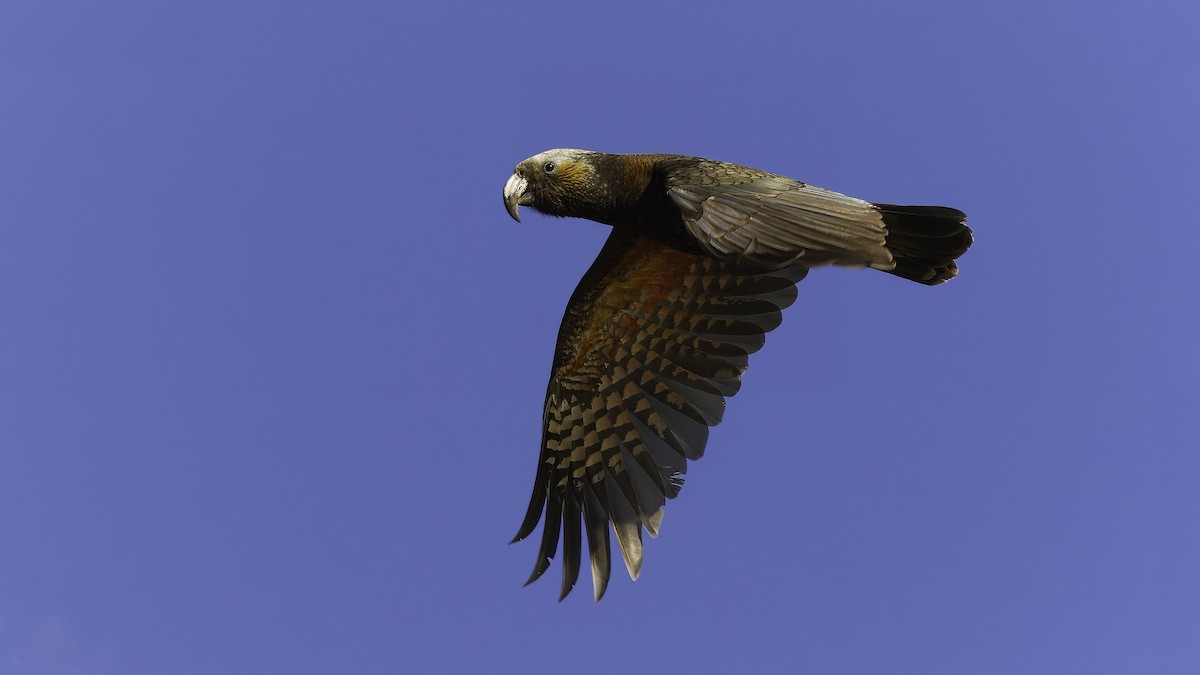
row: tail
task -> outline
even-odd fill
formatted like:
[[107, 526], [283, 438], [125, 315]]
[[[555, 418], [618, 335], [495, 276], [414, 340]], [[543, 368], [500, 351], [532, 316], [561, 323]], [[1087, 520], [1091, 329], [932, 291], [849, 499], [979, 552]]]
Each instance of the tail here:
[[966, 225], [966, 214], [955, 209], [935, 206], [905, 206], [885, 204], [875, 204], [881, 213], [888, 231], [886, 245], [893, 255], [896, 265], [889, 273], [928, 285], [942, 284], [957, 275], [957, 267], [955, 260], [968, 250], [973, 241], [972, 231]]

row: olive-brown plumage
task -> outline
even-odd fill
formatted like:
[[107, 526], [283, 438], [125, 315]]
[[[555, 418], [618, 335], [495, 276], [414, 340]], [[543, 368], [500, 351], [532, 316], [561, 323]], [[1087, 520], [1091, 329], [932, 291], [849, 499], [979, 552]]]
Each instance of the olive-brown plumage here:
[[678, 495], [688, 460], [702, 456], [710, 426], [721, 421], [725, 398], [737, 393], [749, 354], [757, 351], [795, 297], [795, 284], [814, 266], [829, 264], [870, 267], [926, 284], [939, 284], [956, 276], [956, 262], [973, 242], [962, 212], [944, 207], [874, 204], [748, 167], [699, 158], [670, 155], [620, 155], [559, 148], [521, 161], [503, 189], [506, 210], [519, 221], [519, 206], [530, 206], [548, 215], [585, 218], [610, 225], [612, 233], [570, 299], [561, 325], [544, 410], [542, 448], [530, 506], [514, 541], [528, 537], [545, 516], [538, 559], [528, 584], [546, 572], [562, 538], [563, 572], [560, 600], [572, 589], [578, 577], [583, 536], [587, 538], [595, 599], [602, 598], [610, 575], [610, 525], [631, 578], [637, 579], [642, 563], [642, 530], [657, 535], [665, 501]]

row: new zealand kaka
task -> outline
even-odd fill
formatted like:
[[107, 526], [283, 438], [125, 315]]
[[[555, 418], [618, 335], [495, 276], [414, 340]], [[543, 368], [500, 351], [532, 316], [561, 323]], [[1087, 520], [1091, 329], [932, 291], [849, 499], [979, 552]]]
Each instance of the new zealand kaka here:
[[612, 226], [611, 234], [569, 300], [559, 332], [544, 409], [542, 444], [531, 501], [514, 543], [533, 533], [544, 511], [545, 523], [531, 583], [547, 570], [563, 536], [561, 600], [574, 587], [581, 563], [581, 526], [587, 537], [595, 598], [602, 598], [610, 576], [610, 523], [630, 576], [637, 579], [642, 563], [642, 529], [657, 535], [666, 501], [679, 493], [688, 461], [702, 456], [710, 427], [721, 421], [726, 397], [736, 394], [750, 354], [758, 350], [796, 296], [795, 285], [811, 267], [826, 264], [873, 268], [927, 285], [941, 284], [957, 275], [956, 261], [973, 241], [963, 213], [948, 207], [875, 204], [752, 168], [700, 158], [671, 155], [625, 155], [556, 148], [520, 162], [502, 190], [506, 210], [516, 220], [523, 204], [552, 216], [585, 218]]

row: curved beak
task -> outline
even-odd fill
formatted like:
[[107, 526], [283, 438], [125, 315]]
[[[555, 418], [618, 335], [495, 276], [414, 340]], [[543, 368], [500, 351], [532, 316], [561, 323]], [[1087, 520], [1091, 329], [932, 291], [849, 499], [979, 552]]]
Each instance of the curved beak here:
[[528, 180], [515, 172], [508, 180], [505, 185], [503, 191], [503, 195], [505, 207], [510, 216], [519, 223], [520, 221], [518, 210], [520, 205], [528, 205], [532, 203], [532, 195], [527, 192], [528, 186]]

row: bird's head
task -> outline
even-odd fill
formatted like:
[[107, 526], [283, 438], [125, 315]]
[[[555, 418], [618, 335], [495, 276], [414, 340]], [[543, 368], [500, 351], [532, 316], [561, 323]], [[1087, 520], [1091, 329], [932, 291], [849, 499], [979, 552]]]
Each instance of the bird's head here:
[[590, 151], [571, 149], [555, 149], [538, 154], [519, 163], [503, 188], [503, 198], [508, 213], [519, 222], [518, 208], [524, 204], [549, 215], [587, 217], [604, 207], [606, 202], [611, 200], [608, 189], [598, 170], [599, 164], [606, 155]]

